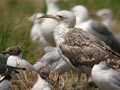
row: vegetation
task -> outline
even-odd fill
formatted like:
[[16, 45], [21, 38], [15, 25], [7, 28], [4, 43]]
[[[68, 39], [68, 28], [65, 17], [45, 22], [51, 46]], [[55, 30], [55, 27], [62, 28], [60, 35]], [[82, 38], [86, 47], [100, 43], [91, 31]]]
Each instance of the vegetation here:
[[[19, 45], [23, 50], [23, 58], [27, 59], [29, 62], [34, 63], [44, 54], [43, 49], [43, 47], [37, 43], [33, 43], [30, 38], [30, 32], [32, 25], [32, 24], [28, 22], [24, 22], [24, 18], [31, 16], [33, 13], [37, 12], [41, 12], [45, 13], [46, 11], [46, 9], [45, 0], [1, 0], [0, 3], [0, 40], [0, 51], [4, 50], [10, 46], [15, 45]], [[60, 3], [62, 9], [66, 9], [69, 10], [74, 6], [80, 4], [84, 5], [88, 8], [90, 13], [93, 13], [98, 10], [104, 8], [109, 8], [113, 11], [114, 15], [114, 27], [116, 32], [120, 32], [119, 30], [120, 18], [120, 8], [119, 3], [120, 5], [120, 0], [62, 0], [65, 1]], [[25, 89], [21, 89], [19, 90], [23, 90]], [[65, 78], [64, 74], [63, 77]], [[18, 90], [20, 89], [15, 89]], [[26, 88], [25, 90], [27, 90]], [[24, 74], [25, 76], [25, 73]]]
[[[15, 0], [1, 0], [0, 7], [1, 16], [0, 19], [0, 50], [4, 50], [8, 47], [14, 45], [18, 45], [22, 47], [24, 52], [24, 58], [28, 59], [29, 61], [33, 63], [34, 62], [42, 56], [44, 52], [41, 52], [42, 48], [41, 46], [36, 43], [33, 43], [30, 38], [29, 34], [32, 26], [32, 24], [27, 22], [28, 23], [23, 22], [24, 18], [31, 16], [33, 13], [38, 12], [46, 12], [46, 9], [45, 0], [19, 0], [21, 1]], [[119, 19], [120, 14], [119, 9], [120, 11], [119, 3], [120, 1], [118, 0], [62, 0], [65, 1], [60, 3], [62, 9], [66, 9], [69, 10], [74, 6], [80, 4], [87, 6], [87, 7], [91, 13], [95, 12], [95, 11], [100, 9], [103, 8], [109, 8], [114, 12], [115, 18], [115, 30], [118, 31], [119, 31], [119, 27], [118, 29], [120, 23], [119, 21], [120, 17]], [[38, 46], [41, 47], [41, 48], [38, 48]], [[35, 54], [38, 53], [39, 53], [39, 55]]]

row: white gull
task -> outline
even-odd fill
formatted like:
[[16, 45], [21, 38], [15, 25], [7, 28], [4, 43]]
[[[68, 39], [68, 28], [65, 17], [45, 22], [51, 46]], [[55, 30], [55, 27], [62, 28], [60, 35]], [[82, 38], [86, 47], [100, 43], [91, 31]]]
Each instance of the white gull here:
[[33, 22], [33, 25], [31, 29], [30, 36], [32, 40], [32, 41], [37, 42], [38, 42], [42, 45], [45, 46], [49, 46], [49, 45], [46, 41], [42, 35], [41, 30], [41, 24], [43, 20], [38, 20], [37, 18], [43, 15], [42, 13], [37, 13], [33, 14], [31, 17], [27, 18], [30, 20], [29, 21]]
[[92, 71], [92, 78], [93, 80], [96, 84], [100, 90], [120, 90], [120, 72], [117, 71], [109, 67], [105, 61], [104, 61], [100, 62], [100, 63], [93, 66]]

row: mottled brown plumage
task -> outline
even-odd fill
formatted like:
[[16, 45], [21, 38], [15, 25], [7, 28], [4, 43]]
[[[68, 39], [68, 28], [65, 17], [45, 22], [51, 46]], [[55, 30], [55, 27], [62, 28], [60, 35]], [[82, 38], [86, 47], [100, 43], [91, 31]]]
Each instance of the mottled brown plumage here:
[[95, 64], [99, 63], [99, 62], [104, 60], [107, 61], [116, 61], [114, 60], [118, 61], [120, 57], [119, 54], [118, 54], [115, 52], [103, 42], [97, 38], [90, 34], [82, 30], [77, 28], [74, 28], [72, 29], [64, 36], [65, 42], [60, 45], [60, 50], [61, 48], [62, 54], [66, 57], [67, 57], [74, 67], [79, 68], [79, 67], [85, 65], [83, 66], [91, 67]]
[[103, 42], [94, 36], [93, 36], [90, 34], [89, 33], [77, 28], [74, 28], [75, 22], [76, 22], [76, 18], [74, 14], [71, 12], [63, 10], [63, 11], [58, 12], [55, 16], [46, 16], [44, 17], [55, 19], [59, 22], [59, 25], [55, 28], [54, 33], [54, 38], [56, 42], [56, 45], [60, 54], [63, 59], [64, 60], [71, 65], [75, 67], [79, 70], [79, 75], [80, 77], [82, 71], [82, 73], [86, 73], [87, 78], [85, 86], [86, 85], [87, 85], [88, 80], [88, 76], [90, 75], [91, 70], [88, 70], [92, 68], [92, 66], [100, 62], [101, 61], [107, 61], [109, 66], [109, 63], [113, 65], [117, 65], [114, 63], [110, 63], [111, 61], [116, 62], [120, 61], [120, 59], [119, 61], [120, 55], [113, 51], [112, 51], [110, 47], [109, 47]]
[[19, 46], [13, 46], [7, 49], [8, 50], [1, 52], [4, 54], [15, 55], [15, 56], [19, 55], [22, 51]]

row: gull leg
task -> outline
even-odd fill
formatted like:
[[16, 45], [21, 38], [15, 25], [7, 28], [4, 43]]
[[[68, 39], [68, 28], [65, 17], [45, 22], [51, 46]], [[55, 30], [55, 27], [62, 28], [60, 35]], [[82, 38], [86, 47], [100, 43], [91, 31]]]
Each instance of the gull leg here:
[[86, 77], [85, 88], [86, 89], [88, 85], [88, 81], [90, 74], [88, 73], [86, 73]]
[[81, 72], [79, 70], [78, 75], [78, 81], [77, 81], [79, 84], [81, 77]]

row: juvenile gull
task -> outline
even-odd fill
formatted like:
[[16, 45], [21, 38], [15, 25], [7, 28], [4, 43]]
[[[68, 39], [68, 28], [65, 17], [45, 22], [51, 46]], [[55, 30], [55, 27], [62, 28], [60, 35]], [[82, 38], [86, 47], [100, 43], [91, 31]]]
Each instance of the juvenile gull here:
[[31, 64], [24, 59], [22, 59], [22, 51], [18, 46], [14, 46], [9, 48], [7, 49], [8, 50], [1, 52], [5, 54], [9, 54], [9, 56], [7, 60], [7, 64], [8, 70], [12, 71], [10, 70], [14, 69], [29, 69], [34, 70], [33, 66], [31, 65], [33, 64]]
[[102, 9], [96, 12], [96, 16], [98, 16], [101, 20], [101, 21], [108, 29], [112, 31], [113, 30], [112, 25], [113, 16], [113, 12], [109, 9], [107, 8], [103, 8], [105, 9]]
[[35, 41], [33, 42], [37, 41], [41, 44], [45, 46], [49, 46], [49, 45], [46, 41], [42, 35], [41, 30], [41, 24], [43, 20], [38, 20], [37, 18], [43, 15], [42, 13], [37, 13], [33, 14], [30, 18], [29, 16], [29, 21], [33, 22], [33, 24], [30, 34], [30, 38], [31, 36], [32, 41]]
[[120, 53], [120, 42], [119, 42], [114, 34], [115, 33], [110, 32], [112, 31], [106, 28], [108, 27], [104, 27], [106, 26], [100, 22], [98, 22], [89, 18], [88, 13], [88, 12], [87, 8], [81, 5], [76, 5], [78, 6], [73, 7], [72, 11], [76, 16], [76, 23], [75, 27], [80, 28], [88, 32], [102, 40], [108, 45], [115, 51], [119, 53]]
[[100, 90], [120, 90], [120, 72], [117, 71], [113, 69], [106, 65], [108, 64], [104, 61], [103, 61], [98, 64], [94, 65], [94, 67], [92, 69], [92, 78], [93, 80], [96, 84]]
[[39, 71], [38, 80], [37, 81], [31, 90], [52, 90], [50, 84], [49, 80], [49, 76], [50, 70], [49, 71], [48, 67], [41, 67]]
[[[107, 61], [109, 65], [111, 65], [110, 62], [115, 61], [113, 62], [118, 61], [120, 56], [109, 48], [105, 43], [100, 40], [89, 33], [86, 32], [81, 29], [77, 28], [74, 28], [75, 22], [76, 22], [76, 18], [74, 14], [71, 12], [64, 10], [57, 13], [57, 14], [53, 16], [54, 15], [46, 15], [39, 18], [51, 18], [56, 20], [60, 23], [59, 24], [55, 29], [54, 32], [54, 36], [56, 43], [58, 49], [60, 54], [63, 59], [64, 60], [72, 66], [75, 67], [81, 74], [81, 72], [86, 73], [88, 79], [89, 72], [91, 71], [88, 69], [91, 69], [93, 65], [99, 63], [101, 61]], [[86, 84], [88, 80], [87, 78]]]

